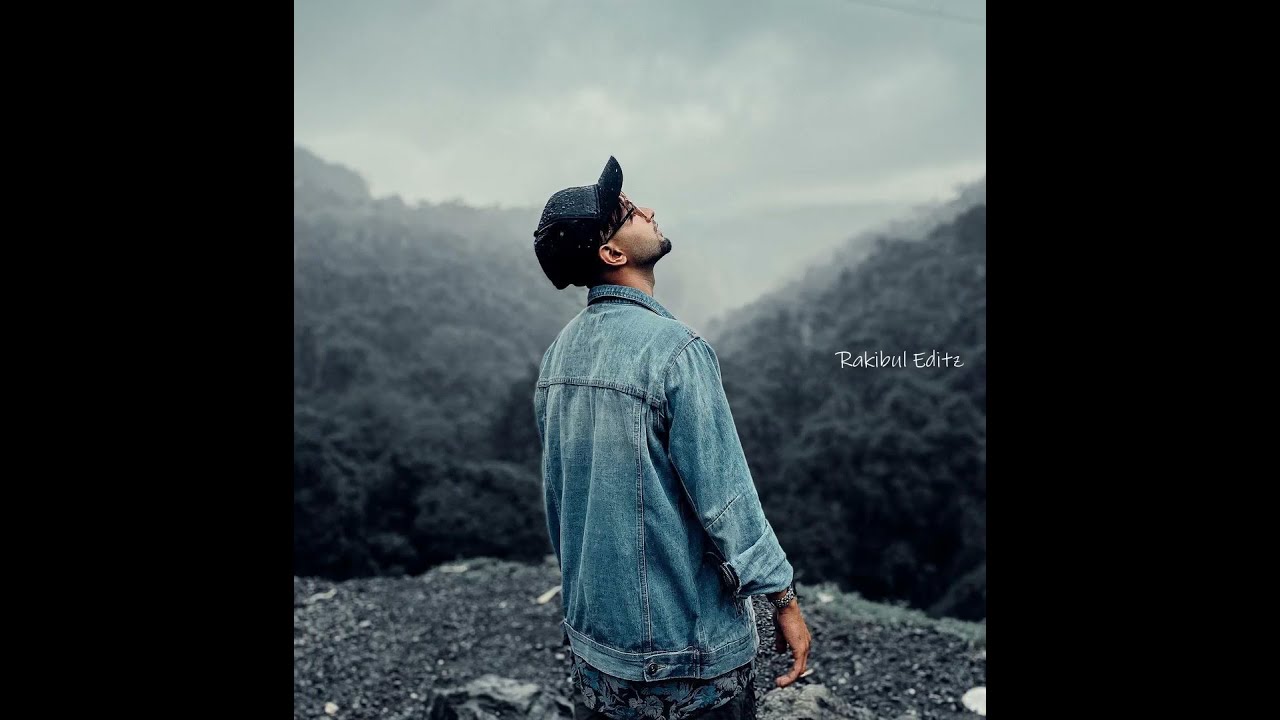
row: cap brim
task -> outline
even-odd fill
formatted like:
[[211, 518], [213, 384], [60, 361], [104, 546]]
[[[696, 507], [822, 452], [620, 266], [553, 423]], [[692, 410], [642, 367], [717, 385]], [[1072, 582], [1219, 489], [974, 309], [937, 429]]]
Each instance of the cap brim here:
[[604, 218], [611, 217], [616, 211], [620, 203], [620, 194], [623, 184], [623, 172], [616, 158], [611, 156], [605, 166], [596, 185], [598, 198]]

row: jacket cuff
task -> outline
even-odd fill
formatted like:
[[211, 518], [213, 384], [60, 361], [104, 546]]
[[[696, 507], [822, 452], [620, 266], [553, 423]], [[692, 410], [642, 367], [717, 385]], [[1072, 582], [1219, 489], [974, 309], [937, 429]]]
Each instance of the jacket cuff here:
[[742, 598], [785, 590], [793, 581], [793, 569], [772, 531], [769, 527], [765, 533], [752, 546], [720, 565], [722, 581], [733, 593], [735, 597]]

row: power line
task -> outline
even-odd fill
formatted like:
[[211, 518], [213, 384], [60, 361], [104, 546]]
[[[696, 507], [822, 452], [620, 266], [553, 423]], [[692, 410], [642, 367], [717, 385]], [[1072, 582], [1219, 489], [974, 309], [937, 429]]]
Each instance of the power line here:
[[985, 28], [985, 20], [966, 16], [952, 14], [936, 10], [928, 10], [919, 7], [907, 6], [873, 0], [847, 0], [851, 2], [921, 16], [970, 24]]

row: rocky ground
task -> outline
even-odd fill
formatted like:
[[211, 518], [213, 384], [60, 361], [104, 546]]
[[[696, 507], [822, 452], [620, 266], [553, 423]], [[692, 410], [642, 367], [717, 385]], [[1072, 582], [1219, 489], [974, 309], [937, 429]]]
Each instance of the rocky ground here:
[[[554, 561], [538, 565], [479, 558], [437, 567], [418, 577], [356, 579], [340, 583], [307, 577], [294, 579], [294, 718], [429, 718], [439, 720], [498, 717], [570, 718], [569, 649], [561, 644], [559, 595], [539, 604], [538, 597], [561, 583]], [[969, 704], [985, 713], [985, 626], [947, 621], [938, 622], [898, 609], [869, 603], [826, 586], [796, 586], [813, 639], [811, 674], [786, 690], [773, 688], [773, 680], [790, 666], [790, 654], [775, 655], [768, 607], [756, 598], [761, 647], [757, 662], [757, 696], [762, 720], [777, 718], [846, 718], [895, 720], [905, 715], [923, 718], [978, 718], [961, 700], [971, 689]], [[981, 706], [971, 701], [981, 694]]]

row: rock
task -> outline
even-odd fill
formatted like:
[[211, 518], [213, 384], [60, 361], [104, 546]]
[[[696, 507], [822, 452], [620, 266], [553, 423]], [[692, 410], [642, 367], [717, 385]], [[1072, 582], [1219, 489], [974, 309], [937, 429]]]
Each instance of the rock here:
[[486, 674], [461, 687], [439, 689], [432, 699], [427, 716], [427, 720], [491, 720], [495, 718], [527, 718], [532, 719], [553, 718], [572, 718], [573, 707], [570, 701], [564, 697], [546, 692], [536, 684], [521, 682], [492, 674]]
[[320, 600], [332, 599], [336, 594], [337, 590], [336, 586], [328, 591], [315, 593], [307, 598], [304, 602], [308, 605], [312, 604]]
[[757, 713], [759, 720], [825, 720], [829, 718], [835, 720], [875, 720], [875, 715], [865, 708], [855, 707], [835, 695], [825, 686], [818, 684], [803, 684], [770, 690], [758, 702]]
[[338, 712], [339, 708], [335, 703], [331, 702], [327, 702], [324, 708], [324, 710], [327, 715], [334, 716]]
[[965, 707], [981, 716], [985, 717], [986, 713], [985, 692], [985, 686], [980, 686], [971, 689], [962, 696], [962, 702]]

